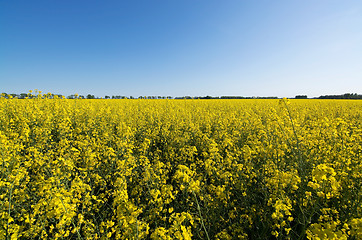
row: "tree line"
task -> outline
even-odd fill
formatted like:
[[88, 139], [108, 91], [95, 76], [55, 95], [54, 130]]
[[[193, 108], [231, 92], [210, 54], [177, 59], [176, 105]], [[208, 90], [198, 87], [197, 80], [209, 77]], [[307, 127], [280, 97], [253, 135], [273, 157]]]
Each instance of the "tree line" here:
[[346, 93], [342, 95], [328, 95], [320, 96], [319, 99], [362, 99], [362, 95], [360, 95], [356, 93]]
[[[44, 94], [49, 98], [53, 98], [58, 97], [56, 98], [79, 99], [278, 99], [278, 97], [273, 96], [267, 97], [263, 97], [255, 96], [251, 97], [237, 96], [208, 96], [210, 95], [204, 96], [192, 96], [194, 97], [189, 96], [177, 97], [173, 98], [172, 96], [141, 96], [137, 97], [129, 96], [114, 95], [110, 96], [106, 95], [105, 97], [98, 97], [92, 94], [83, 95], [73, 94], [66, 97], [60, 94], [53, 94], [47, 93], [49, 94]], [[362, 95], [355, 93], [346, 93], [339, 95], [323, 95], [313, 99], [362, 99]], [[16, 98], [21, 99], [30, 98], [34, 98], [38, 97], [41, 92], [36, 92], [35, 94], [31, 93], [10, 94], [4, 93], [1, 94], [1, 97], [8, 98]], [[293, 98], [298, 99], [308, 99], [307, 95], [297, 95]]]

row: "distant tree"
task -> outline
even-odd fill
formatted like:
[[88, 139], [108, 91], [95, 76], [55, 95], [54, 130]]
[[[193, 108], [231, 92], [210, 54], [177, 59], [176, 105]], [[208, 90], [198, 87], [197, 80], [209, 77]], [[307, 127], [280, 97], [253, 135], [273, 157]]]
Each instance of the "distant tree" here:
[[347, 93], [343, 95], [343, 98], [348, 99], [357, 99], [358, 97], [357, 93], [352, 94], [354, 93]]
[[298, 95], [294, 97], [296, 98], [294, 99], [307, 99], [307, 95]]
[[110, 96], [107, 96], [106, 94], [105, 99], [110, 99]]
[[95, 99], [95, 96], [90, 94], [88, 94], [86, 98], [89, 99]]

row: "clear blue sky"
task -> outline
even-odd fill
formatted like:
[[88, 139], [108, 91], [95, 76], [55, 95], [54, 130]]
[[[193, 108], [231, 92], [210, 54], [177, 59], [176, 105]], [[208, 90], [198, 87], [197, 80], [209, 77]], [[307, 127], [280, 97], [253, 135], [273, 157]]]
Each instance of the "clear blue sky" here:
[[362, 1], [336, 0], [272, 0], [131, 0], [127, 1], [113, 0], [42, 0], [0, 0], [0, 92], [19, 93], [34, 89], [67, 95], [78, 93], [84, 95], [90, 93], [100, 97], [107, 95], [144, 96], [203, 96], [207, 95], [218, 96], [227, 95], [292, 97], [298, 94], [305, 94], [311, 97], [328, 94], [341, 94], [349, 92], [362, 94]]

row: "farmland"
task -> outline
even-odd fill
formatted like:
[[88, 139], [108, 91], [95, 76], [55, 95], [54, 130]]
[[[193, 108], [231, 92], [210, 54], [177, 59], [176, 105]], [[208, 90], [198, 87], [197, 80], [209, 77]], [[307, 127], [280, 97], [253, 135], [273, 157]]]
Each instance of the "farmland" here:
[[362, 239], [362, 101], [344, 100], [290, 100], [286, 99], [256, 100], [169, 100], [123, 99], [119, 100], [52, 99], [40, 95], [33, 99], [12, 99], [0, 98], [0, 239], [9, 239]]

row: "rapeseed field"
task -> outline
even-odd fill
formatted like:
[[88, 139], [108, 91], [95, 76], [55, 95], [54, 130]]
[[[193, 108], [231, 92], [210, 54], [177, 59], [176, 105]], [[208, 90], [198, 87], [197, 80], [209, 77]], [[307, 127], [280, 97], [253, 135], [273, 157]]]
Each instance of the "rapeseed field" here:
[[147, 100], [143, 99], [99, 100], [47, 98], [51, 95], [39, 95], [30, 99], [16, 99], [0, 98], [0, 239], [259, 239], [362, 239], [362, 101], [334, 100], [196, 100]]

